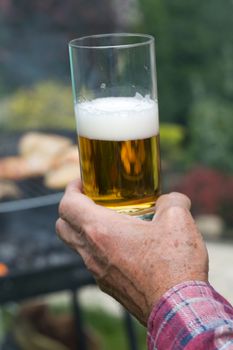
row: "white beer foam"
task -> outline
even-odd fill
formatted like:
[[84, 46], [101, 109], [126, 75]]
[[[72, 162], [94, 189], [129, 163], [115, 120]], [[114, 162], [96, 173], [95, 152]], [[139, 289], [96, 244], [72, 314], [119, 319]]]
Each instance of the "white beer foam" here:
[[75, 111], [77, 126], [77, 130], [79, 135], [90, 139], [101, 140], [120, 141], [138, 139], [144, 139], [158, 134], [159, 130], [158, 105], [157, 102], [151, 99], [148, 96], [144, 97], [137, 93], [135, 97], [116, 97], [98, 98], [91, 101], [76, 104]]

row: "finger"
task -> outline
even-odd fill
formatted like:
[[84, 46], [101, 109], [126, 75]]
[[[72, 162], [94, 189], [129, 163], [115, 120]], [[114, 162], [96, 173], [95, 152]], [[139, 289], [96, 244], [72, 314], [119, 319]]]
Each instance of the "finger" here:
[[65, 193], [59, 205], [59, 216], [74, 226], [76, 230], [79, 230], [82, 225], [89, 221], [89, 219], [93, 212], [95, 212], [95, 205], [93, 201], [82, 193], [82, 188], [80, 180], [75, 180], [68, 185], [66, 189]]
[[154, 220], [156, 220], [156, 215], [163, 211], [164, 210], [169, 208], [170, 207], [181, 207], [190, 210], [191, 206], [191, 202], [189, 198], [185, 195], [181, 193], [175, 192], [171, 192], [171, 193], [160, 196], [157, 201], [155, 206], [155, 210], [156, 214], [153, 219]]
[[85, 195], [81, 193], [81, 186], [79, 181], [74, 181], [68, 186], [59, 206], [59, 214], [62, 219], [69, 223], [75, 230], [80, 231], [91, 232], [91, 226], [95, 230], [100, 227], [99, 231], [101, 231], [103, 227], [109, 228], [116, 223], [122, 219], [123, 219], [123, 215], [116, 212], [110, 209], [100, 206], [96, 204], [89, 198]]
[[82, 193], [83, 191], [82, 182], [80, 178], [78, 178], [74, 180], [69, 183], [66, 188], [66, 192], [75, 192]]

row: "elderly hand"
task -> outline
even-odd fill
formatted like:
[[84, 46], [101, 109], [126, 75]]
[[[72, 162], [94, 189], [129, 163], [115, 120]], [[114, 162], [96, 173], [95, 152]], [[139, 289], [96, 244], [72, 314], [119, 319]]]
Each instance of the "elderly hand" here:
[[153, 307], [167, 290], [179, 283], [191, 280], [208, 281], [208, 257], [205, 245], [190, 213], [190, 200], [185, 196], [178, 193], [173, 193], [161, 196], [156, 203], [156, 214], [151, 222], [143, 221], [135, 217], [122, 214], [95, 204], [92, 200], [81, 193], [81, 183], [79, 179], [69, 185], [61, 202], [59, 210], [60, 216], [56, 225], [57, 232], [63, 240], [81, 255], [87, 267], [93, 274], [98, 284], [102, 290], [111, 295], [127, 308], [140, 322], [146, 325], [148, 318]]

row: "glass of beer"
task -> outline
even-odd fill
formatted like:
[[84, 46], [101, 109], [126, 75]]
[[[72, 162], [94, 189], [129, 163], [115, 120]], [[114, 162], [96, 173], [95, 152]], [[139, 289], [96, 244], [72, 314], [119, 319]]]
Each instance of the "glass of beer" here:
[[160, 193], [160, 159], [159, 136], [159, 125], [154, 42], [154, 38], [149, 35], [125, 33], [121, 34], [108, 34], [88, 36], [72, 40], [69, 44], [72, 83], [77, 130], [77, 139], [80, 157], [80, 167], [84, 193], [95, 201], [96, 203], [130, 215], [142, 216], [153, 213], [154, 204]]

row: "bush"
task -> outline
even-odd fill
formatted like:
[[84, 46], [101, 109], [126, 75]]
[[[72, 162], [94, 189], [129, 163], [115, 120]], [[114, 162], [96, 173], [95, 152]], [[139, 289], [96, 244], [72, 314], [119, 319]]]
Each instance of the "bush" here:
[[184, 175], [179, 184], [175, 189], [189, 196], [192, 202], [192, 211], [194, 215], [205, 214], [214, 214], [222, 216], [228, 224], [233, 224], [233, 215], [232, 211], [233, 201], [233, 180], [232, 176], [228, 176], [218, 171], [207, 168], [199, 167], [193, 169], [185, 175]]
[[189, 127], [191, 141], [190, 148], [190, 156], [192, 161], [199, 162], [203, 165], [218, 169], [225, 172], [233, 172], [233, 164], [232, 160], [233, 148], [233, 128], [232, 105], [212, 98], [204, 99], [195, 105], [194, 105], [190, 120]]
[[65, 129], [75, 128], [75, 121], [73, 109], [71, 88], [54, 81], [48, 81], [44, 82], [41, 82], [29, 89], [20, 89], [6, 100], [2, 101], [0, 107], [2, 111], [0, 122], [0, 126], [4, 128], [14, 129], [37, 128], [67, 128]]
[[168, 165], [168, 163], [172, 164], [180, 160], [183, 154], [182, 146], [185, 136], [185, 131], [184, 127], [181, 126], [176, 124], [168, 123], [162, 123], [160, 126], [160, 134], [162, 161], [166, 164]]
[[164, 147], [164, 151], [166, 149], [170, 151], [175, 147], [175, 148], [180, 147], [181, 144], [184, 138], [184, 128], [181, 126], [176, 124], [168, 123], [162, 123], [160, 126], [160, 135], [163, 147]]

